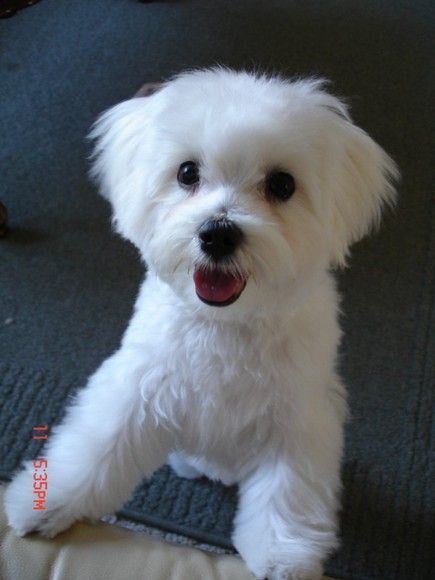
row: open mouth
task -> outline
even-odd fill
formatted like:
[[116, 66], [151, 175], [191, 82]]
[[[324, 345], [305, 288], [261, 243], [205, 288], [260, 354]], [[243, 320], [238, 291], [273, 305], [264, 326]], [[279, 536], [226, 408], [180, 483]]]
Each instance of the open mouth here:
[[205, 303], [212, 306], [227, 306], [235, 302], [239, 297], [243, 291], [246, 285], [246, 280], [236, 275], [225, 273], [216, 268], [214, 269], [197, 269], [193, 277], [198, 298]]

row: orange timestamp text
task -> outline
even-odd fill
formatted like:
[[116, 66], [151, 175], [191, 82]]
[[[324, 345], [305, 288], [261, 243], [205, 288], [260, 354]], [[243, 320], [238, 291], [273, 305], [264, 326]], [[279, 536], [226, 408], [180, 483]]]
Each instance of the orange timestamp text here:
[[[40, 458], [32, 461], [33, 471], [33, 493], [34, 497], [33, 504], [33, 510], [41, 511], [46, 509], [46, 500], [48, 485], [48, 461], [44, 458]], [[48, 440], [48, 426], [46, 425], [33, 427], [34, 434], [33, 435], [33, 439], [38, 440]]]

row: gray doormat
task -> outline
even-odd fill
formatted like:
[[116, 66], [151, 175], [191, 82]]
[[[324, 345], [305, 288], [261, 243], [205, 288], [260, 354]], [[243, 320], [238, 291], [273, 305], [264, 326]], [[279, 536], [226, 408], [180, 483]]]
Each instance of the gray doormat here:
[[[8, 208], [11, 231], [0, 243], [0, 469], [5, 479], [23, 458], [39, 453], [30, 431], [36, 423], [52, 424], [59, 419], [66, 399], [115, 348], [128, 321], [143, 270], [133, 249], [111, 234], [108, 207], [89, 184], [85, 136], [99, 112], [133, 94], [144, 82], [155, 81], [186, 68], [220, 63], [238, 67], [258, 67], [290, 74], [319, 74], [331, 78], [337, 91], [350, 97], [354, 117], [393, 155], [403, 172], [398, 211], [387, 219], [380, 234], [355, 248], [350, 270], [339, 276], [344, 298], [342, 370], [349, 389], [353, 418], [347, 429], [342, 526], [343, 548], [327, 565], [329, 575], [355, 580], [432, 580], [435, 576], [433, 552], [434, 493], [429, 450], [433, 444], [434, 322], [433, 159], [433, 66], [435, 10], [433, 0], [334, 1], [244, 0], [195, 0], [143, 3], [132, 0], [45, 0], [1, 23], [0, 78], [0, 199]], [[191, 483], [176, 479], [166, 466], [124, 508], [138, 520], [228, 547], [237, 491], [203, 480]]]

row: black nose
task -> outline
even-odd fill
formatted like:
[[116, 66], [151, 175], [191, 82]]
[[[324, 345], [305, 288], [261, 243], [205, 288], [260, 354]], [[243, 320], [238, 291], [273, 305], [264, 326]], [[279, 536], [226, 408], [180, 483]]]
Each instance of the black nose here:
[[243, 238], [243, 233], [241, 229], [231, 221], [226, 219], [221, 219], [217, 220], [209, 219], [201, 225], [198, 233], [201, 244], [201, 249], [207, 254], [217, 261], [222, 258], [232, 254], [240, 244]]

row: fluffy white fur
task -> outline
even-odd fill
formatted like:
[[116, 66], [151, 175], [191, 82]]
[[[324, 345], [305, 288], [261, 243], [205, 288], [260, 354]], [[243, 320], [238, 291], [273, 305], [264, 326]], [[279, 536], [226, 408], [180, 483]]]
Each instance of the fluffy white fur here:
[[[394, 203], [393, 179], [398, 175], [394, 163], [368, 135], [353, 124], [343, 103], [325, 91], [325, 83], [314, 79], [292, 81], [218, 69], [190, 72], [176, 77], [151, 96], [132, 99], [110, 109], [98, 121], [91, 136], [97, 140], [94, 171], [111, 205], [117, 231], [137, 246], [149, 270], [138, 297], [133, 316], [118, 351], [102, 364], [79, 395], [62, 424], [54, 429], [44, 453], [48, 460], [47, 511], [32, 511], [32, 470], [29, 464], [17, 474], [6, 493], [6, 511], [10, 525], [22, 536], [34, 529], [51, 538], [82, 517], [96, 518], [121, 506], [143, 476], [149, 476], [168, 459], [180, 476], [193, 477], [203, 474], [228, 484], [240, 483], [240, 501], [233, 541], [255, 577], [274, 579], [319, 579], [325, 557], [335, 548], [346, 395], [335, 368], [340, 332], [337, 317], [339, 300], [330, 268], [344, 263], [350, 246], [378, 223], [383, 205]], [[246, 239], [231, 261], [222, 267], [247, 277], [247, 286], [236, 303], [219, 309], [198, 300], [192, 279], [194, 268], [207, 263], [198, 243], [198, 229], [205, 220], [223, 212], [243, 230]], [[293, 174], [297, 190], [287, 202], [270, 201], [264, 193], [265, 175], [276, 168]], [[176, 178], [179, 164], [192, 158], [200, 163], [201, 183], [194, 193], [180, 187]]]

